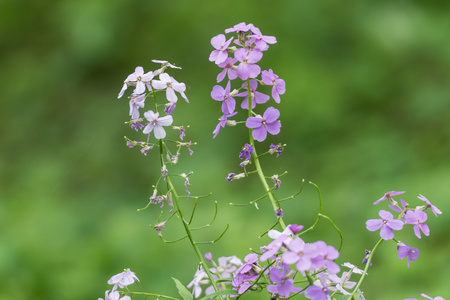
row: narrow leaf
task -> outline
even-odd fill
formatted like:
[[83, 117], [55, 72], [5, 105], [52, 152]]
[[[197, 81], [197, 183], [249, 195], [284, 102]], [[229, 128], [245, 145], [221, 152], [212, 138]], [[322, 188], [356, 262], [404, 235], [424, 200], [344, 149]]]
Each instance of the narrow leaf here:
[[192, 295], [186, 287], [177, 279], [172, 277], [172, 278], [175, 282], [176, 286], [181, 297], [185, 300], [193, 300], [193, 296]]
[[229, 295], [238, 295], [237, 291], [233, 290], [222, 290], [215, 292], [208, 295], [198, 300], [207, 300], [218, 296]]

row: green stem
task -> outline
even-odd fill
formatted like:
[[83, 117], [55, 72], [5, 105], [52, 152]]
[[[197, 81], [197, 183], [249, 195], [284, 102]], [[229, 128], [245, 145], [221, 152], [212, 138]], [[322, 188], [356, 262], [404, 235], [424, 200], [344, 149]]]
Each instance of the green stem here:
[[[197, 244], [194, 240], [188, 223], [185, 218], [180, 204], [179, 197], [173, 184], [171, 181], [170, 176], [166, 176], [167, 188], [171, 192], [179, 214], [184, 228], [187, 236], [194, 250], [197, 255], [201, 265], [206, 273], [208, 277], [216, 292], [219, 291], [216, 281], [214, 279], [212, 274], [207, 266], [206, 260], [203, 255], [198, 248]], [[164, 164], [163, 153], [163, 145], [162, 140], [159, 140], [160, 154], [160, 158], [161, 168]], [[217, 297], [218, 300], [223, 300], [219, 297]]]
[[167, 299], [174, 300], [178, 300], [180, 299], [168, 296], [157, 294], [141, 292], [123, 292], [124, 294], [131, 295], [141, 295], [154, 297]]
[[385, 239], [380, 239], [374, 247], [369, 255], [366, 265], [360, 279], [355, 287], [353, 291], [349, 297], [348, 300], [351, 300], [354, 294], [355, 293], [356, 293], [364, 279], [366, 275], [372, 259], [374, 253], [379, 246], [384, 240]]
[[[276, 213], [278, 209], [281, 209], [279, 203], [274, 194], [272, 189], [268, 185], [258, 157], [255, 145], [255, 142], [252, 136], [253, 129], [249, 128], [249, 137], [250, 145], [252, 146], [253, 150], [252, 156], [258, 175], [263, 186], [270, 199], [274, 212]], [[252, 97], [251, 92], [250, 81], [251, 80], [247, 79], [248, 103], [248, 116], [251, 117], [252, 115]], [[283, 230], [287, 227], [286, 226], [281, 216], [278, 220]]]

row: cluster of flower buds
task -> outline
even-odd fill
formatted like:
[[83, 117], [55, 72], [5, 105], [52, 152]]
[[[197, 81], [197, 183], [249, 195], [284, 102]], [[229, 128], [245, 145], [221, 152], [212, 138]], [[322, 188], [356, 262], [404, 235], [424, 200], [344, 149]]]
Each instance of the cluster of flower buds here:
[[[257, 104], [265, 104], [271, 97], [256, 90], [259, 84], [272, 86], [272, 97], [276, 103], [280, 103], [280, 95], [285, 93], [285, 82], [276, 75], [271, 69], [262, 71], [258, 63], [262, 58], [264, 51], [268, 50], [270, 44], [276, 44], [276, 37], [262, 35], [261, 31], [252, 24], [239, 23], [233, 27], [225, 30], [225, 34], [232, 33], [236, 33], [238, 37], [232, 37], [227, 40], [224, 34], [219, 34], [211, 39], [211, 44], [216, 49], [211, 52], [209, 60], [216, 63], [219, 67], [224, 69], [217, 75], [217, 83], [221, 82], [227, 75], [228, 81], [225, 88], [220, 85], [214, 86], [210, 96], [215, 100], [222, 102], [221, 106], [222, 114], [220, 121], [213, 132], [215, 138], [225, 125], [236, 126], [236, 122], [227, 119], [237, 114], [236, 110], [236, 101], [234, 97], [242, 97], [241, 108], [245, 110], [251, 110], [255, 108]], [[245, 124], [249, 128], [253, 129], [252, 135], [254, 139], [260, 142], [264, 141], [269, 133], [276, 136], [280, 131], [281, 124], [278, 119], [280, 115], [279, 109], [269, 106], [262, 115], [252, 113], [252, 115], [247, 117]], [[238, 78], [243, 81], [238, 89], [231, 89], [231, 81]], [[256, 78], [261, 75], [260, 79]]]

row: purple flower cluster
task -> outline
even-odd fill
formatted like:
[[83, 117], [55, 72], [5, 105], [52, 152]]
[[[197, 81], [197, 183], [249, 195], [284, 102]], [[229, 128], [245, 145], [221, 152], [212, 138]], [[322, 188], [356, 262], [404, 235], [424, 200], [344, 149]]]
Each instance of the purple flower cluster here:
[[[271, 97], [257, 90], [258, 84], [272, 86], [272, 97], [276, 103], [280, 103], [280, 95], [285, 94], [285, 82], [270, 70], [262, 70], [258, 63], [262, 59], [264, 51], [268, 50], [270, 44], [276, 44], [276, 37], [262, 35], [261, 31], [252, 24], [239, 23], [233, 27], [225, 30], [225, 34], [232, 33], [237, 34], [237, 37], [232, 37], [227, 40], [224, 34], [219, 34], [211, 39], [211, 44], [214, 48], [210, 55], [209, 60], [224, 69], [217, 75], [217, 83], [221, 82], [225, 77], [229, 77], [225, 88], [220, 85], [214, 86], [211, 93], [212, 99], [222, 102], [221, 109], [223, 114], [218, 125], [213, 132], [214, 138], [226, 124], [230, 125], [227, 121], [228, 117], [235, 116], [236, 102], [235, 97], [243, 97], [241, 104], [242, 109], [251, 110], [255, 108], [257, 104], [265, 104]], [[276, 136], [280, 131], [281, 124], [278, 119], [280, 115], [279, 111], [273, 107], [269, 107], [265, 111], [262, 116], [257, 114], [253, 116], [248, 116], [245, 123], [248, 128], [253, 129], [252, 134], [253, 138], [260, 142], [264, 141], [269, 133]], [[238, 89], [231, 89], [231, 81], [238, 78], [243, 81]], [[256, 78], [261, 75], [260, 79]]]
[[[181, 69], [166, 61], [156, 60], [151, 61], [161, 64], [161, 68], [145, 73], [144, 69], [140, 66], [136, 67], [134, 73], [128, 75], [118, 96], [118, 99], [122, 97], [129, 86], [136, 87], [130, 96], [129, 105], [130, 108], [129, 113], [131, 120], [128, 122], [135, 131], [142, 129], [142, 132], [150, 137], [152, 131], [156, 139], [163, 139], [167, 136], [164, 127], [172, 125], [173, 119], [171, 115], [175, 109], [178, 98], [177, 93], [189, 103], [188, 99], [185, 94], [186, 87], [184, 83], [180, 83], [165, 72], [167, 67]], [[159, 111], [147, 110], [143, 115], [147, 122], [140, 124], [145, 121], [140, 116], [140, 109], [144, 108], [146, 99], [149, 92], [154, 92], [159, 90], [165, 90], [167, 102], [164, 106], [164, 111], [167, 115], [161, 117]], [[142, 142], [139, 144], [142, 148], [141, 152], [146, 155], [148, 150], [153, 147], [148, 143]], [[176, 127], [180, 132], [180, 139], [184, 138], [184, 127]], [[132, 146], [139, 145], [136, 141]], [[131, 144], [127, 143], [128, 147]]]
[[[394, 238], [394, 234], [393, 230], [402, 230], [405, 225], [412, 225], [416, 237], [420, 239], [422, 233], [426, 236], [430, 235], [430, 230], [427, 224], [425, 224], [428, 217], [425, 211], [429, 207], [436, 217], [442, 213], [437, 207], [431, 204], [429, 200], [422, 195], [419, 195], [418, 198], [426, 203], [426, 205], [418, 206], [413, 209], [408, 208], [410, 205], [400, 198], [400, 204], [392, 197], [405, 193], [404, 191], [400, 192], [392, 191], [384, 194], [384, 196], [373, 203], [375, 205], [386, 199], [391, 203], [389, 206], [393, 211], [399, 214], [395, 220], [391, 212], [384, 210], [379, 210], [379, 215], [382, 219], [371, 219], [366, 222], [366, 228], [370, 231], [375, 231], [380, 230], [380, 237], [385, 240], [390, 240]], [[397, 248], [399, 260], [400, 259], [408, 258], [408, 268], [410, 265], [410, 261], [415, 261], [419, 256], [419, 250], [404, 243], [398, 242]]]

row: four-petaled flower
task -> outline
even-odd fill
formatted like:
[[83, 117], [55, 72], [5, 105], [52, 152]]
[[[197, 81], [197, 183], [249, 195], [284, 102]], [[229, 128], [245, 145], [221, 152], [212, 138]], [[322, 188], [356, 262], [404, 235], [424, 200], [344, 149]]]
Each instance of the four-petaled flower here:
[[[256, 80], [250, 80], [250, 93], [252, 109], [256, 107], [256, 104], [262, 104], [267, 102], [270, 98], [269, 96], [257, 91], [256, 90], [258, 84]], [[243, 92], [236, 95], [236, 96], [240, 97], [244, 97], [244, 99], [242, 103], [241, 104], [241, 108], [246, 109], [250, 108], [249, 107], [249, 93], [247, 89], [247, 83], [242, 83], [242, 87], [247, 90]]]
[[404, 191], [399, 192], [395, 191], [392, 191], [385, 193], [384, 196], [379, 199], [372, 204], [376, 205], [382, 201], [388, 199], [392, 204], [396, 204], [396, 201], [391, 197], [394, 196], [399, 195], [405, 193]]
[[259, 116], [253, 117], [248, 117], [245, 125], [249, 128], [253, 128], [252, 135], [254, 139], [260, 142], [264, 141], [267, 136], [267, 132], [273, 135], [279, 134], [280, 130], [281, 124], [279, 120], [277, 120], [280, 115], [279, 110], [272, 107], [267, 108], [262, 117], [258, 115]]
[[260, 74], [261, 69], [256, 63], [260, 61], [263, 55], [261, 51], [257, 50], [253, 50], [249, 52], [245, 48], [241, 48], [235, 51], [235, 58], [241, 63], [237, 67], [237, 74], [240, 79], [245, 80], [249, 78], [254, 78]]
[[417, 198], [427, 203], [426, 208], [430, 207], [432, 211], [437, 218], [438, 213], [439, 214], [443, 214], [442, 213], [436, 206], [432, 205], [430, 201], [427, 198], [420, 194]]
[[214, 100], [223, 102], [222, 103], [222, 111], [224, 115], [228, 115], [234, 112], [235, 106], [235, 100], [232, 96], [230, 91], [231, 89], [231, 84], [229, 80], [228, 82], [225, 89], [222, 86], [218, 85], [214, 86], [212, 91], [211, 92], [211, 96]]
[[225, 35], [221, 34], [219, 34], [211, 39], [211, 45], [216, 49], [211, 52], [209, 59], [210, 61], [214, 61], [217, 65], [225, 61], [228, 57], [228, 53], [227, 49], [233, 39], [233, 37], [228, 40], [227, 41]]
[[113, 285], [114, 285], [113, 290], [113, 291], [117, 289], [117, 286], [121, 288], [124, 288], [131, 284], [132, 284], [136, 281], [140, 281], [137, 277], [134, 272], [130, 271], [130, 269], [129, 268], [124, 270], [124, 272], [117, 274], [113, 276], [108, 280], [108, 284]]
[[402, 230], [404, 223], [400, 220], [393, 220], [393, 216], [390, 212], [383, 210], [379, 210], [379, 216], [383, 219], [371, 219], [366, 222], [366, 228], [370, 231], [375, 231], [381, 228], [380, 235], [384, 240], [388, 240], [393, 239], [394, 235], [393, 230]]
[[177, 102], [177, 97], [175, 91], [179, 93], [186, 101], [187, 102], [189, 102], [184, 92], [186, 89], [186, 87], [184, 83], [180, 83], [166, 73], [163, 73], [159, 75], [159, 80], [153, 80], [152, 83], [153, 88], [157, 89], [158, 90], [166, 89], [166, 97], [169, 102]]
[[398, 258], [401, 260], [407, 257], [408, 265], [408, 269], [410, 266], [410, 261], [416, 261], [420, 254], [418, 249], [414, 247], [411, 247], [407, 244], [400, 242], [398, 242], [397, 246], [398, 254]]
[[278, 103], [280, 103], [280, 96], [278, 95], [281, 95], [285, 93], [285, 81], [281, 79], [275, 74], [273, 72], [270, 68], [269, 71], [262, 71], [261, 75], [262, 81], [265, 85], [272, 85], [272, 98]]
[[419, 238], [421, 238], [421, 236], [420, 231], [421, 231], [427, 236], [429, 235], [430, 231], [428, 225], [424, 223], [427, 219], [427, 214], [423, 211], [420, 209], [416, 208], [414, 211], [410, 210], [407, 211], [404, 218], [406, 223], [412, 225], [414, 225], [414, 231], [415, 235]]
[[163, 139], [166, 135], [166, 133], [163, 127], [164, 126], [169, 126], [173, 123], [173, 119], [171, 115], [163, 116], [165, 117], [159, 117], [159, 113], [155, 113], [151, 110], [150, 110], [146, 112], [145, 111], [144, 116], [149, 122], [143, 130], [143, 134], [148, 134], [153, 131], [154, 131], [155, 138], [159, 139]]

